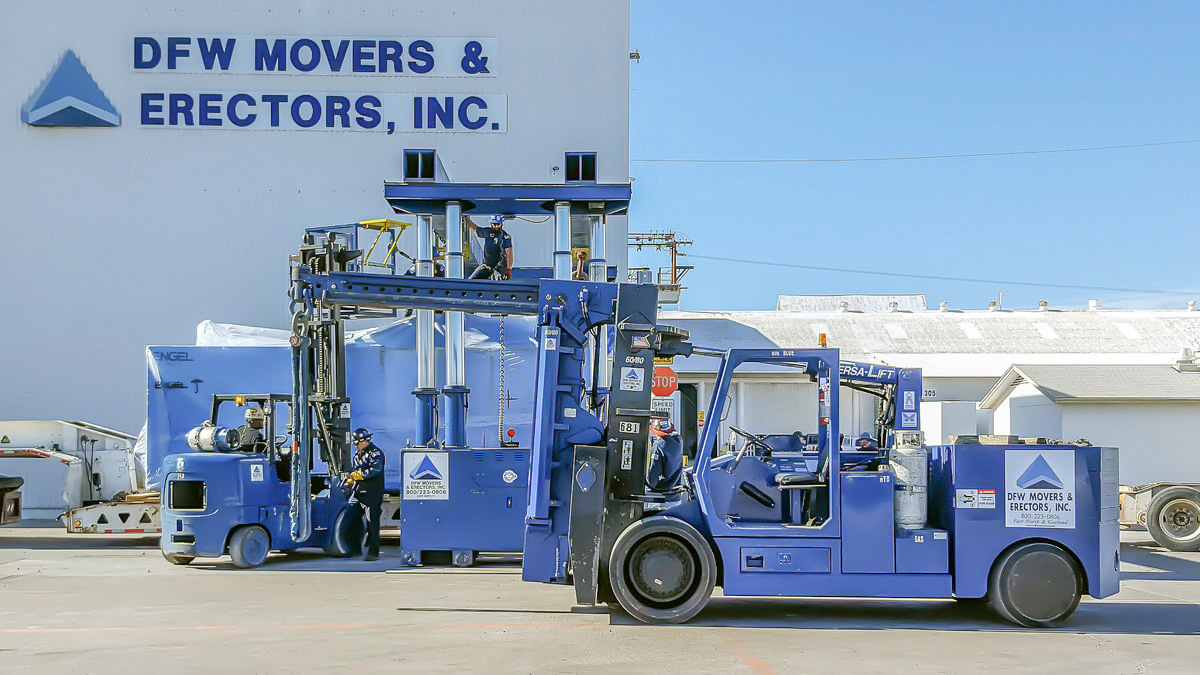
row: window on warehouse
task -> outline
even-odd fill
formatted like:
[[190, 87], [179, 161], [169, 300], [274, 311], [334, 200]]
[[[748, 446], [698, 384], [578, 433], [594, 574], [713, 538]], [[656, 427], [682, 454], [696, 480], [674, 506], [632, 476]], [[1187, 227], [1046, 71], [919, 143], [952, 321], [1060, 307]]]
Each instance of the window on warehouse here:
[[435, 177], [435, 150], [404, 150], [404, 180], [409, 181], [433, 181]]
[[566, 167], [565, 178], [566, 182], [596, 182], [596, 153], [573, 152], [565, 154], [565, 163]]

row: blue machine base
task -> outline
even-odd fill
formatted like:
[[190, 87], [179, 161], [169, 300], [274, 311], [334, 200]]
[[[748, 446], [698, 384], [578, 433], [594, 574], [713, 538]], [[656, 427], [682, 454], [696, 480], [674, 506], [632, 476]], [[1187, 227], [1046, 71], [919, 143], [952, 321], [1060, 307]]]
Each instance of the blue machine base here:
[[521, 551], [524, 537], [524, 518], [528, 499], [529, 451], [525, 448], [504, 447], [437, 450], [406, 448], [401, 453], [404, 486], [401, 510], [401, 535], [402, 561], [403, 565], [438, 564], [471, 565], [478, 553], [512, 553]]

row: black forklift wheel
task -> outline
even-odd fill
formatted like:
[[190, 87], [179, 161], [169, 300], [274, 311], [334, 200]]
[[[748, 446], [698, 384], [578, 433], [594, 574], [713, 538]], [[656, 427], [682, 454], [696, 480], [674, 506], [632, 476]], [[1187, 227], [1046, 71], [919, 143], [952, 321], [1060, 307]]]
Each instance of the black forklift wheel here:
[[229, 552], [236, 567], [243, 568], [250, 568], [259, 566], [265, 561], [270, 550], [270, 539], [266, 530], [259, 525], [251, 525], [240, 528], [232, 535], [229, 545]]
[[331, 531], [329, 543], [324, 547], [324, 552], [329, 555], [339, 557], [345, 557], [357, 555], [361, 552], [364, 534], [362, 521], [357, 512], [354, 508], [348, 507], [342, 510], [334, 521], [334, 525]]
[[171, 553], [163, 552], [162, 555], [167, 561], [175, 565], [187, 565], [195, 559], [195, 556], [186, 555], [177, 553]]
[[1182, 486], [1175, 486], [1160, 491], [1152, 500], [1147, 511], [1146, 526], [1155, 542], [1167, 549], [1180, 552], [1200, 551], [1200, 491]]
[[988, 598], [990, 606], [1006, 620], [1025, 627], [1052, 627], [1067, 619], [1078, 608], [1083, 588], [1082, 573], [1073, 557], [1059, 546], [1044, 542], [1027, 542], [1013, 547], [1002, 554], [993, 566], [989, 581]]
[[609, 563], [609, 579], [613, 593], [623, 609], [635, 618], [645, 623], [674, 624], [686, 622], [702, 610], [709, 600], [716, 582], [716, 559], [709, 544], [693, 526], [674, 517], [655, 516], [631, 523], [617, 539]]

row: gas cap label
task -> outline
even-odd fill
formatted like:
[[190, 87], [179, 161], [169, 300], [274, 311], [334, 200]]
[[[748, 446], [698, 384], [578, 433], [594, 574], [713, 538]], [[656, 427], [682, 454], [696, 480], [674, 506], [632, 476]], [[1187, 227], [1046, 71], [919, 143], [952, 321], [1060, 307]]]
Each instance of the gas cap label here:
[[1071, 529], [1075, 528], [1075, 453], [1070, 450], [1006, 450], [1005, 455], [1005, 527]]

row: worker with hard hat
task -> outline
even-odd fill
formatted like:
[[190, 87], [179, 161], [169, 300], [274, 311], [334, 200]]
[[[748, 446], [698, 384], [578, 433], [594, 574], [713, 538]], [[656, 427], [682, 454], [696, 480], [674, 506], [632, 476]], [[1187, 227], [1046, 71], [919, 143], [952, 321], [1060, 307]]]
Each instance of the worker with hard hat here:
[[364, 428], [356, 428], [352, 436], [356, 451], [352, 461], [352, 470], [347, 479], [347, 484], [352, 487], [351, 506], [357, 509], [359, 517], [365, 519], [367, 551], [364, 559], [370, 561], [379, 559], [380, 531], [384, 485], [384, 471], [385, 459], [382, 450], [373, 443], [371, 432]]
[[863, 432], [857, 440], [856, 445], [856, 450], [863, 452], [878, 452], [878, 444], [869, 432]]
[[662, 493], [673, 489], [679, 485], [683, 467], [683, 451], [681, 438], [674, 426], [669, 420], [664, 419], [651, 422], [651, 430], [655, 438], [651, 451], [650, 467], [647, 474], [647, 486], [653, 491]]
[[490, 279], [496, 273], [503, 279], [510, 279], [513, 262], [513, 248], [511, 236], [503, 230], [504, 217], [500, 215], [493, 215], [490, 219], [490, 226], [486, 228], [480, 228], [468, 219], [471, 229], [482, 239], [484, 247], [483, 260], [471, 275], [469, 279]]

